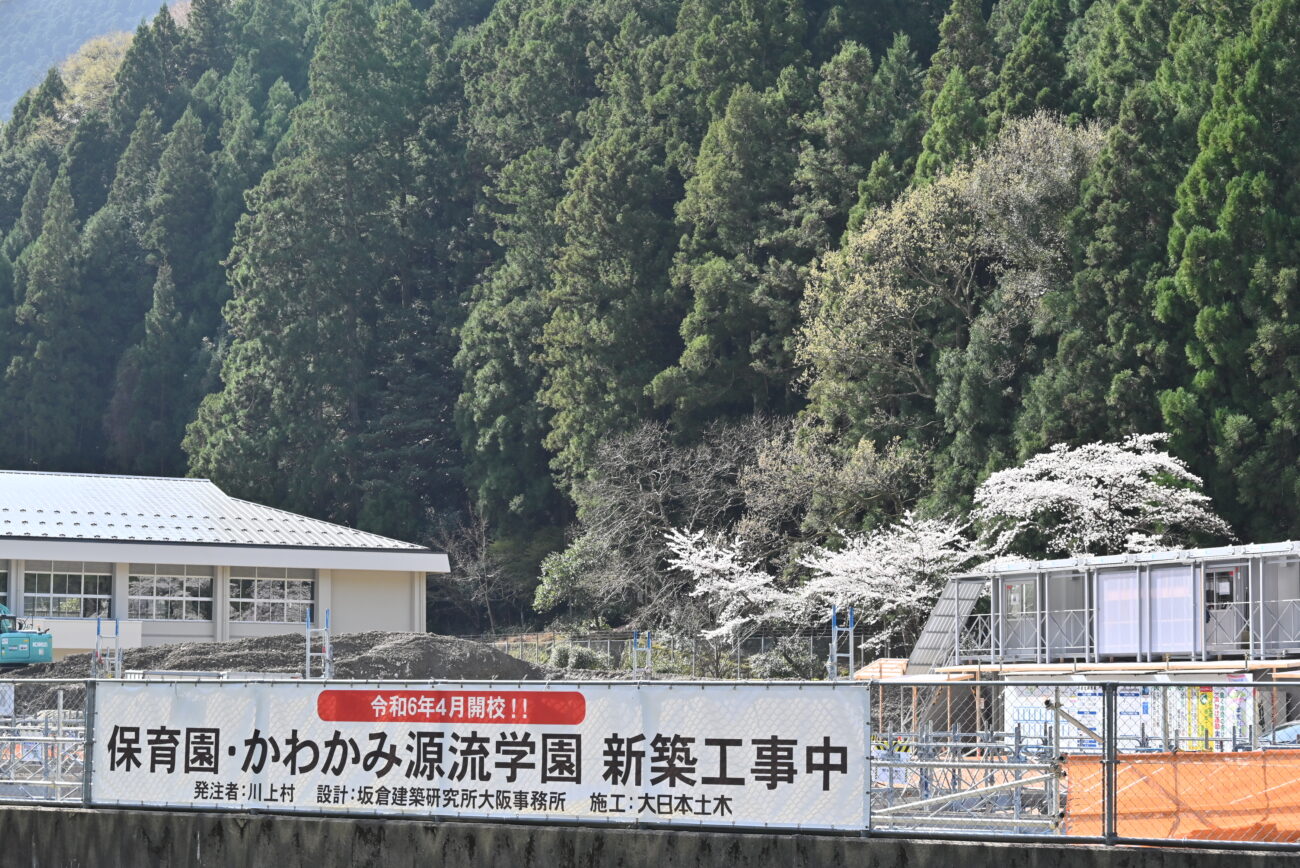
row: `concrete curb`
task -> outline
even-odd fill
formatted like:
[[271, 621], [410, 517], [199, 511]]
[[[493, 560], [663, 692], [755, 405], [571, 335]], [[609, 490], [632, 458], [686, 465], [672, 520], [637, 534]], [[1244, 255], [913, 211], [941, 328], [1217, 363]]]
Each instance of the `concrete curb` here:
[[0, 840], [4, 841], [3, 865], [23, 865], [32, 868], [232, 868], [252, 865], [284, 868], [392, 868], [399, 866], [453, 868], [838, 868], [1181, 868], [1259, 868], [1295, 860], [1300, 854], [1161, 848], [1108, 848], [1084, 845], [980, 843], [782, 834], [750, 834], [377, 819], [128, 810], [0, 807]]

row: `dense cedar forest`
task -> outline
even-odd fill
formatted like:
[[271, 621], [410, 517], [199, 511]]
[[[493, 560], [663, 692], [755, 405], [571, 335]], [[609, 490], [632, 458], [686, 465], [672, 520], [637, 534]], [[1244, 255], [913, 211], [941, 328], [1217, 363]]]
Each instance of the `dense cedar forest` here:
[[0, 113], [7, 116], [24, 91], [40, 82], [49, 66], [72, 54], [87, 40], [116, 32], [133, 30], [141, 21], [150, 18], [158, 11], [160, 0], [25, 0], [0, 0], [0, 35], [0, 71]]
[[125, 40], [90, 46], [21, 98], [0, 134], [0, 349], [6, 424], [0, 428], [0, 467], [209, 477], [235, 495], [452, 550], [459, 573], [436, 594], [434, 627], [470, 630], [571, 619], [621, 624], [665, 611], [655, 599], [680, 593], [665, 565], [664, 533], [675, 527], [745, 535], [758, 559], [791, 576], [800, 550], [908, 515], [964, 512], [979, 481], [1048, 448], [1164, 431], [1243, 541], [1300, 536], [1300, 0], [537, 0], [195, 0], [183, 26], [164, 11]]

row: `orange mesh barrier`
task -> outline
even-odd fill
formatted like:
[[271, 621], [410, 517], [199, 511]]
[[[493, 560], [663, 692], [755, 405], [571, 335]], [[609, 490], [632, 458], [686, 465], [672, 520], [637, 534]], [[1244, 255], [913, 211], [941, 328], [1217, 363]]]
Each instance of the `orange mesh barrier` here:
[[[1203, 753], [1197, 752], [1126, 754], [1118, 755], [1116, 830], [1121, 837], [1286, 842], [1300, 842], [1300, 751], [1258, 751], [1230, 753]], [[1065, 834], [1081, 836], [1103, 835], [1103, 774], [1098, 756], [1068, 756], [1066, 762]]]

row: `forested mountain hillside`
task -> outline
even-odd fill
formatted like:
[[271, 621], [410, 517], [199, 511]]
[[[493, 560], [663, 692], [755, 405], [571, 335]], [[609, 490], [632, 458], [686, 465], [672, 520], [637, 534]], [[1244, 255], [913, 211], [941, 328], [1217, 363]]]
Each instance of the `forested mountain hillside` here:
[[23, 93], [40, 82], [47, 68], [72, 54], [85, 42], [93, 38], [116, 32], [133, 30], [140, 22], [153, 16], [161, 6], [161, 0], [24, 0], [0, 0], [0, 115], [7, 116]]
[[963, 512], [980, 480], [1047, 448], [1164, 431], [1240, 537], [1264, 540], [1300, 534], [1300, 329], [1300, 125], [1300, 0], [950, 0], [196, 0], [183, 27], [165, 13], [137, 30], [105, 88], [90, 92], [54, 72], [21, 100], [0, 134], [0, 343], [8, 423], [0, 429], [0, 464], [11, 467], [209, 476], [234, 494], [384, 533], [451, 546], [462, 567], [453, 602], [492, 621], [532, 619], [535, 588], [544, 617], [655, 618], [675, 586], [662, 536], [674, 526], [744, 535], [757, 559], [792, 577], [806, 548], [907, 515]]

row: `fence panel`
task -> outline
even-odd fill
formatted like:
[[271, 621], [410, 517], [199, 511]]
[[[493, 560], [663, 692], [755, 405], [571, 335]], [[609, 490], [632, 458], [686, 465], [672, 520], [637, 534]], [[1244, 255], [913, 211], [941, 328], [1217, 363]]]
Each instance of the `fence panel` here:
[[1057, 835], [1071, 834], [1063, 820], [1064, 775], [1063, 756], [1067, 750], [1087, 759], [1080, 762], [1099, 774], [1103, 752], [1095, 729], [1080, 731], [1060, 705], [1059, 689], [1054, 686], [1019, 688], [1025, 696], [1012, 696], [1002, 685], [967, 682], [937, 684], [871, 684], [870, 822], [873, 831], [980, 834]]
[[952, 681], [786, 682], [385, 683], [282, 681], [52, 681], [0, 680], [0, 801], [49, 804], [152, 805], [195, 810], [255, 810], [698, 826], [715, 825], [975, 837], [1029, 836], [1043, 840], [1258, 845], [1300, 850], [1300, 749], [1287, 722], [1300, 690], [1282, 682], [1121, 683]]
[[81, 803], [83, 796], [86, 725], [86, 685], [84, 681], [14, 679], [0, 682], [0, 801], [47, 803]]
[[92, 795], [94, 805], [144, 805], [213, 810], [269, 810], [709, 826], [860, 830], [863, 826], [864, 755], [862, 691], [851, 686], [792, 684], [469, 683], [225, 682], [100, 682], [95, 696]]
[[[650, 671], [660, 675], [696, 679], [825, 679], [830, 639], [829, 634], [799, 632], [784, 634], [760, 634], [742, 638], [713, 640], [651, 631]], [[476, 637], [476, 640], [530, 663], [565, 667], [570, 657], [556, 650], [579, 648], [595, 653], [584, 656], [582, 664], [572, 668], [617, 671], [646, 670], [646, 656], [633, 654], [633, 644], [644, 649], [647, 634], [617, 633], [574, 635], [547, 633]], [[842, 678], [852, 674], [842, 670]]]
[[1119, 731], [1115, 786], [1117, 835], [1123, 838], [1269, 843], [1300, 843], [1300, 754], [1294, 743], [1278, 743], [1273, 734], [1275, 726], [1285, 722], [1285, 702], [1277, 686], [1231, 683], [1215, 685], [1167, 685], [1121, 689], [1119, 699]]

